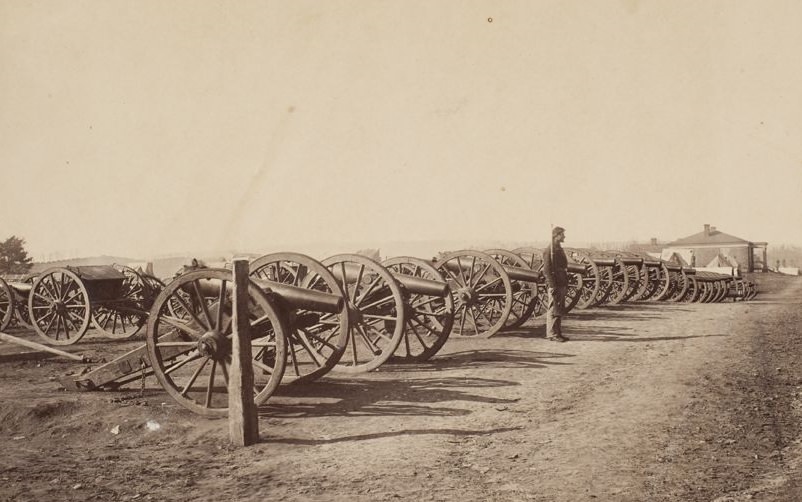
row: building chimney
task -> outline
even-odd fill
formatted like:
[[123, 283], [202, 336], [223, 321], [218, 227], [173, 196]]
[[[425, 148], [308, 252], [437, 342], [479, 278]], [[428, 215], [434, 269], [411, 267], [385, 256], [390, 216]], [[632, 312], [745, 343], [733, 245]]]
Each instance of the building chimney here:
[[704, 224], [704, 235], [705, 237], [710, 236], [710, 225], [708, 224]]
[[657, 246], [657, 238], [652, 237], [650, 240], [651, 245], [653, 246]]

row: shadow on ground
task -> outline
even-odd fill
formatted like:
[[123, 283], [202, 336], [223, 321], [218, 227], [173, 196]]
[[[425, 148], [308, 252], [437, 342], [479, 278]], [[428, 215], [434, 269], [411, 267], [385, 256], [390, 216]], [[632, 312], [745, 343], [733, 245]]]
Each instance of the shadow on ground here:
[[281, 386], [266, 405], [260, 407], [260, 416], [278, 418], [336, 416], [431, 416], [443, 417], [470, 415], [470, 410], [442, 403], [467, 402], [478, 402], [492, 404], [505, 404], [517, 402], [517, 399], [503, 399], [473, 392], [472, 388], [478, 390], [521, 385], [514, 381], [464, 377], [448, 377], [444, 378], [369, 380], [352, 379], [346, 380], [328, 379], [309, 384]]

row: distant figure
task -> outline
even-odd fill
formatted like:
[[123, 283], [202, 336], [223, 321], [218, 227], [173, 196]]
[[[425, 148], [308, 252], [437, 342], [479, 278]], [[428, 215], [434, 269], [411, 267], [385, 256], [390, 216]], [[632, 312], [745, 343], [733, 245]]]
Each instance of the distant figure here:
[[565, 229], [559, 226], [552, 228], [552, 236], [551, 245], [543, 251], [543, 273], [548, 284], [546, 326], [546, 337], [551, 341], [565, 342], [569, 340], [562, 335], [561, 324], [561, 319], [565, 312], [565, 302], [568, 286], [567, 257], [561, 245], [565, 238]]
[[696, 258], [695, 254], [692, 249], [690, 252], [690, 266], [695, 268], [696, 266]]

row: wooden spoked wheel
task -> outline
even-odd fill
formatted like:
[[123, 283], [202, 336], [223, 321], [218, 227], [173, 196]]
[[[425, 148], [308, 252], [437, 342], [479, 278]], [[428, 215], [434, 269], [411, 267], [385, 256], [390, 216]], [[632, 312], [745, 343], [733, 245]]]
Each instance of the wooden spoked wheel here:
[[[344, 302], [342, 310], [338, 314], [316, 312], [304, 309], [296, 309], [289, 313], [288, 326], [288, 361], [283, 383], [307, 382], [316, 380], [333, 369], [342, 356], [346, 348], [349, 323], [348, 307]], [[323, 264], [308, 256], [296, 253], [276, 253], [263, 256], [251, 262], [250, 267], [251, 277], [344, 297], [341, 288], [334, 276]]]
[[[228, 412], [228, 390], [229, 370], [232, 360], [233, 275], [231, 271], [223, 269], [202, 269], [182, 275], [168, 284], [155, 300], [148, 319], [147, 348], [154, 374], [162, 386], [179, 404], [196, 413], [206, 416], [225, 416]], [[257, 405], [265, 402], [277, 388], [283, 375], [287, 358], [286, 325], [277, 307], [255, 284], [251, 283], [248, 289], [249, 300], [250, 342], [253, 356], [252, 365], [254, 376], [254, 400]], [[173, 309], [169, 307], [171, 300], [174, 304]]]
[[124, 276], [119, 293], [119, 298], [93, 305], [92, 314], [92, 323], [97, 330], [107, 337], [121, 339], [129, 338], [137, 334], [145, 324], [147, 319], [147, 313], [156, 295], [151, 293], [151, 285], [147, 283], [139, 273], [129, 267], [114, 264], [115, 269], [121, 272]]
[[335, 372], [355, 374], [371, 371], [385, 363], [397, 350], [404, 336], [406, 321], [406, 311], [401, 287], [389, 271], [376, 261], [362, 255], [342, 254], [327, 258], [322, 262], [334, 276], [340, 285], [349, 311], [350, 324], [348, 328], [345, 353], [334, 368]]
[[749, 281], [747, 285], [747, 289], [746, 300], [750, 300], [754, 299], [757, 295], [758, 293], [758, 289], [757, 284], [751, 281]]
[[585, 266], [586, 272], [582, 279], [581, 293], [576, 304], [576, 308], [581, 309], [586, 309], [596, 305], [600, 294], [601, 284], [601, 278], [599, 268], [587, 254], [575, 249], [566, 249], [566, 253], [569, 259], [577, 263]]
[[565, 303], [566, 312], [569, 312], [576, 307], [581, 299], [584, 285], [584, 279], [581, 274], [569, 272], [568, 275], [568, 284]]
[[0, 277], [0, 331], [4, 330], [8, 327], [12, 320], [15, 308], [14, 294], [9, 285]]
[[650, 301], [661, 301], [665, 299], [669, 293], [673, 284], [672, 277], [674, 273], [668, 269], [667, 265], [663, 262], [661, 262], [658, 273], [657, 272], [656, 284], [654, 288], [654, 293], [647, 299]]
[[682, 297], [678, 300], [686, 303], [693, 302], [697, 294], [699, 286], [699, 282], [694, 275], [687, 275], [687, 282], [688, 282], [686, 290]]
[[539, 248], [529, 247], [520, 247], [513, 250], [511, 252], [524, 260], [528, 268], [537, 271], [542, 269], [542, 254], [543, 250]]
[[681, 273], [675, 270], [667, 268], [669, 267], [665, 265], [665, 281], [658, 295], [656, 295], [654, 299], [660, 301], [668, 300], [672, 296], [679, 285], [681, 279], [680, 277]]
[[[542, 257], [542, 249], [531, 247], [520, 247], [511, 251], [522, 258], [530, 269], [536, 271], [542, 271], [543, 266]], [[532, 317], [538, 317], [544, 314], [546, 310], [547, 286], [545, 281], [537, 284], [537, 296], [534, 302], [534, 307]]]
[[[405, 295], [406, 321], [403, 339], [390, 361], [394, 363], [414, 363], [423, 362], [434, 356], [446, 342], [451, 332], [454, 319], [454, 302], [449, 292], [443, 297], [412, 292], [402, 287]], [[402, 275], [445, 283], [444, 277], [431, 263], [414, 257], [403, 256], [386, 259], [382, 265], [394, 275]]]
[[590, 305], [597, 306], [607, 302], [607, 300], [611, 293], [613, 280], [613, 267], [609, 266], [598, 265], [599, 277], [599, 288], [597, 294]]
[[[503, 329], [514, 329], [519, 327], [525, 323], [533, 314], [539, 303], [545, 302], [545, 298], [539, 295], [538, 283], [515, 280], [510, 278], [512, 289], [512, 305], [509, 316], [504, 325]], [[503, 266], [517, 267], [530, 270], [534, 270], [525, 259], [512, 252], [501, 249], [493, 249], [484, 251]]]
[[647, 301], [656, 293], [660, 280], [661, 270], [659, 266], [649, 265], [644, 264], [640, 270], [640, 274], [638, 279], [639, 283], [639, 289], [633, 296], [632, 301]]
[[31, 322], [37, 334], [50, 344], [57, 345], [69, 345], [77, 342], [87, 331], [90, 325], [91, 307], [88, 292], [79, 277], [71, 271], [65, 268], [53, 268], [47, 270], [37, 277], [33, 284], [28, 299], [28, 311]]
[[613, 305], [619, 304], [625, 300], [629, 287], [630, 276], [626, 266], [620, 259], [616, 258], [615, 263], [612, 268], [612, 280], [608, 297], [607, 298], [607, 303]]
[[453, 331], [454, 336], [468, 336], [486, 338], [491, 336], [503, 328], [512, 308], [512, 284], [502, 265], [484, 252], [465, 250], [448, 253], [439, 258], [435, 266], [445, 277], [450, 286], [455, 305], [455, 319]]

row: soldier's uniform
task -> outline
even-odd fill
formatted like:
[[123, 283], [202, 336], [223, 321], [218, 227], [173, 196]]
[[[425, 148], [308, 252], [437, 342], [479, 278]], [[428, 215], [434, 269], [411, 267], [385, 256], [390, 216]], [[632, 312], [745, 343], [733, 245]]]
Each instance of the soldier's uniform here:
[[568, 284], [567, 257], [561, 245], [565, 230], [561, 227], [554, 227], [552, 231], [552, 244], [543, 251], [543, 273], [548, 284], [546, 326], [546, 334], [547, 338], [558, 341], [568, 341], [562, 334], [561, 325], [561, 318], [565, 313], [565, 302]]

